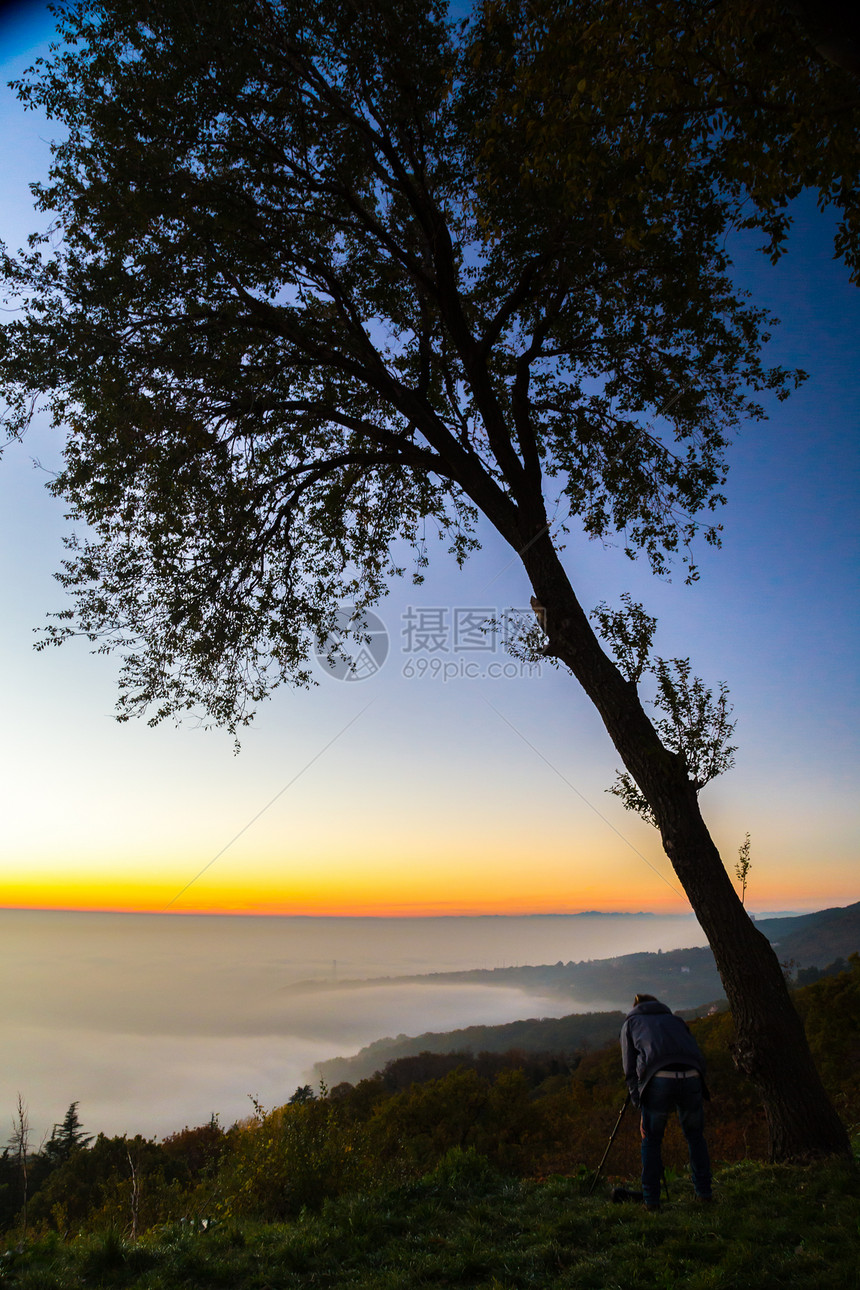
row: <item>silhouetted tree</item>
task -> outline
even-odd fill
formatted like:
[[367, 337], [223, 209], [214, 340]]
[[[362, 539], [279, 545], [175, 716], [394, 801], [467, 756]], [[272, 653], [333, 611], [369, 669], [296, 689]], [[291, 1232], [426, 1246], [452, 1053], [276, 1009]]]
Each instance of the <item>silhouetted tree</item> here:
[[67, 1159], [74, 1150], [86, 1147], [93, 1141], [93, 1136], [85, 1133], [79, 1119], [77, 1109], [79, 1104], [76, 1100], [70, 1105], [62, 1123], [54, 1125], [51, 1136], [45, 1144], [42, 1152], [50, 1162], [55, 1165]]
[[[549, 83], [528, 60], [544, 38], [527, 5], [480, 4], [464, 29], [440, 0], [214, 0], [191, 9], [161, 0], [117, 0], [104, 8], [80, 1], [60, 13], [64, 43], [18, 89], [62, 124], [50, 180], [36, 195], [55, 222], [17, 261], [3, 260], [9, 294], [24, 305], [2, 326], [0, 369], [10, 434], [21, 435], [40, 394], [68, 436], [65, 467], [51, 485], [85, 527], [73, 537], [61, 577], [73, 600], [48, 639], [79, 633], [121, 654], [119, 717], [146, 714], [153, 723], [195, 709], [235, 730], [277, 682], [308, 683], [310, 652], [338, 626], [342, 602], [353, 602], [359, 640], [363, 613], [402, 571], [397, 543], [416, 543], [428, 516], [461, 562], [473, 548], [479, 514], [509, 543], [534, 594], [536, 646], [571, 672], [593, 703], [624, 764], [619, 787], [652, 821], [712, 948], [735, 1016], [737, 1061], [762, 1091], [776, 1157], [849, 1151], [847, 1135], [826, 1097], [773, 951], [745, 913], [699, 811], [699, 789], [731, 761], [729, 707], [680, 659], [650, 661], [650, 620], [639, 605], [608, 613], [607, 655], [572, 584], [559, 505], [594, 539], [616, 535], [660, 572], [680, 553], [694, 579], [693, 539], [717, 540], [728, 442], [742, 420], [764, 416], [758, 394], [785, 396], [802, 375], [763, 365], [767, 318], [731, 285], [725, 236], [740, 217], [737, 175], [726, 162], [706, 74], [688, 59], [672, 70], [674, 28], [652, 41], [648, 17], [630, 28], [627, 6], [565, 2], [558, 10], [589, 65], [561, 78], [559, 149]], [[765, 165], [770, 125], [753, 111], [736, 128]], [[828, 174], [855, 180], [859, 154], [827, 151]], [[652, 721], [637, 688], [646, 670], [658, 683], [658, 715]], [[674, 87], [690, 67], [702, 102], [678, 104]], [[757, 178], [766, 225], [779, 244], [780, 218]], [[640, 629], [631, 654], [619, 625], [632, 610]], [[681, 9], [704, 22], [724, 8], [691, 2]], [[656, 28], [676, 7], [653, 2]], [[797, 184], [814, 165], [806, 150]]]

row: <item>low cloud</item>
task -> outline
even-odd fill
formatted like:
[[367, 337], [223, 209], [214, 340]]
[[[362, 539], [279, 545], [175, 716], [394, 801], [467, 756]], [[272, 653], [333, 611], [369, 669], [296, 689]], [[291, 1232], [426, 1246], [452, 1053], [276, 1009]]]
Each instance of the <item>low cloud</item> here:
[[[314, 1081], [314, 1063], [352, 1053], [382, 1036], [453, 1029], [475, 1023], [494, 1024], [532, 1015], [559, 1015], [570, 1010], [570, 1001], [542, 999], [505, 987], [385, 985], [279, 993], [264, 1000], [223, 999], [216, 1030], [214, 1014], [203, 1027], [193, 1013], [164, 1005], [152, 1015], [145, 1006], [133, 1009], [129, 1000], [114, 1015], [102, 1009], [99, 1026], [59, 1024], [56, 1013], [44, 1024], [11, 1026], [5, 1018], [3, 1091], [10, 1111], [19, 1088], [28, 1105], [37, 1138], [60, 1120], [71, 1101], [80, 1100], [80, 1116], [88, 1131], [162, 1136], [218, 1114], [225, 1126], [252, 1113], [251, 1094], [268, 1108], [285, 1102], [298, 1085]], [[134, 1011], [134, 1028], [124, 1026]]]

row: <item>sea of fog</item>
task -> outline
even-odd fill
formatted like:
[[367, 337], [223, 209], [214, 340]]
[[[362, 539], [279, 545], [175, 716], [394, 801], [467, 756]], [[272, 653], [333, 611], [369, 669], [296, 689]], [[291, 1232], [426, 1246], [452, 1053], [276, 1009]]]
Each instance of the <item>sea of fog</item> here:
[[[74, 913], [0, 910], [0, 1112], [11, 1118], [19, 1091], [27, 1104], [36, 1145], [75, 1100], [86, 1130], [161, 1136], [218, 1115], [225, 1126], [251, 1113], [250, 1095], [267, 1107], [283, 1104], [298, 1085], [312, 1081], [314, 1062], [354, 1053], [377, 1038], [596, 1009], [503, 986], [385, 979], [439, 972], [611, 957], [627, 953], [705, 944], [705, 938], [692, 916], [612, 915], [415, 918], [312, 918]], [[605, 1007], [622, 1007], [629, 1001], [609, 999]]]

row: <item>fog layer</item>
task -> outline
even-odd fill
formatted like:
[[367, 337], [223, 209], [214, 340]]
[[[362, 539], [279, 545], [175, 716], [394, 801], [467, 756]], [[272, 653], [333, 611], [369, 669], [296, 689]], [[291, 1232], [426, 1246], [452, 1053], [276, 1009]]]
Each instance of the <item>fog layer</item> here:
[[315, 919], [89, 914], [0, 911], [0, 1034], [4, 1055], [0, 1080], [0, 1108], [11, 1116], [18, 1090], [29, 1105], [36, 1143], [74, 1100], [87, 1130], [161, 1136], [218, 1114], [225, 1125], [251, 1112], [250, 1094], [269, 1107], [286, 1101], [297, 1085], [310, 1081], [314, 1062], [352, 1053], [379, 1037], [564, 1014], [578, 1009], [571, 999], [545, 998], [508, 987], [425, 983], [394, 984], [379, 978], [472, 968], [610, 957], [620, 953], [705, 943], [693, 919], [618, 917], [387, 919]]

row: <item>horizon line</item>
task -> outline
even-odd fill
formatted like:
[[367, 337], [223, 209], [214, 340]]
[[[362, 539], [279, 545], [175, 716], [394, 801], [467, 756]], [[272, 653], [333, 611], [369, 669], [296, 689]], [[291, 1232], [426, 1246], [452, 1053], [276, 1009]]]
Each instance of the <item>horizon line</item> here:
[[184, 910], [122, 906], [17, 904], [0, 904], [0, 912], [128, 914], [175, 917], [326, 918], [348, 919], [471, 918], [573, 918], [596, 917], [657, 917], [680, 918], [695, 917], [692, 910], [662, 913], [658, 910], [638, 909], [634, 910], [616, 909], [539, 910], [529, 909], [499, 911], [468, 909], [455, 912], [430, 909], [367, 910], [359, 912], [336, 912], [324, 911], [302, 912], [279, 909], [200, 909]]
[[[2, 904], [0, 913], [41, 913], [54, 914], [133, 915], [172, 918], [182, 918], [327, 919], [347, 921], [372, 920], [382, 921], [393, 920], [497, 919], [516, 918], [650, 918], [695, 919], [694, 911], [666, 912], [645, 909], [631, 910], [615, 909], [551, 910], [479, 911], [439, 912], [415, 910], [406, 911], [320, 912], [297, 912], [281, 910], [216, 909], [200, 910], [170, 910], [134, 907], [53, 905], [14, 905]], [[850, 901], [843, 905], [819, 905], [809, 908], [747, 910], [752, 918], [791, 916], [848, 906]]]

